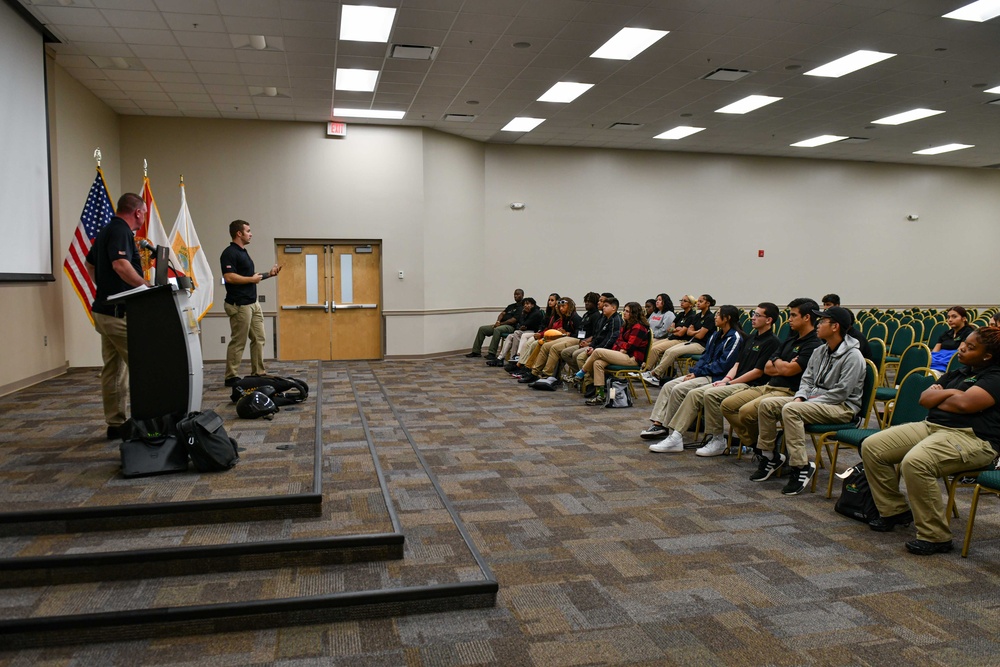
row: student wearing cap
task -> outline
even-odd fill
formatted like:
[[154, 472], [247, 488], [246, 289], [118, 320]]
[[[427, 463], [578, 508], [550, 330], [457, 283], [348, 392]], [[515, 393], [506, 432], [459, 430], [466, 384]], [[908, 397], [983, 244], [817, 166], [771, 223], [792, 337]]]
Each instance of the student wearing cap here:
[[751, 481], [765, 481], [784, 464], [786, 457], [776, 450], [777, 422], [781, 421], [784, 432], [784, 440], [791, 468], [788, 482], [782, 490], [783, 495], [795, 495], [804, 492], [815, 473], [816, 465], [808, 460], [805, 425], [819, 423], [846, 423], [856, 419], [860, 410], [865, 374], [865, 362], [856, 339], [846, 333], [851, 324], [852, 316], [846, 309], [834, 307], [826, 310], [817, 310], [813, 313], [818, 319], [816, 328], [817, 336], [824, 342], [811, 357], [804, 373], [798, 390], [793, 397], [775, 397], [763, 399], [759, 407], [759, 429], [758, 448], [762, 454], [758, 470], [750, 477]]

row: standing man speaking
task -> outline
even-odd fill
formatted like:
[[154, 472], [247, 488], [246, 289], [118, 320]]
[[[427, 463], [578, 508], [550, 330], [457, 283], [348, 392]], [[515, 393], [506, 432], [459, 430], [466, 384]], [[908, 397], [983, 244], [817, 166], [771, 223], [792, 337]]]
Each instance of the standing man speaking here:
[[134, 237], [135, 232], [145, 220], [147, 208], [143, 198], [133, 193], [126, 193], [119, 198], [115, 215], [98, 234], [86, 258], [86, 268], [97, 289], [92, 308], [94, 327], [101, 337], [103, 366], [101, 373], [102, 398], [108, 439], [120, 438], [120, 428], [126, 419], [126, 396], [128, 392], [128, 346], [124, 304], [108, 304], [107, 297], [148, 283], [143, 277], [139, 253]]
[[243, 220], [233, 220], [228, 228], [233, 242], [223, 251], [220, 258], [226, 293], [224, 308], [231, 324], [231, 335], [227, 350], [225, 386], [232, 387], [241, 379], [237, 373], [247, 341], [250, 340], [251, 375], [264, 375], [263, 353], [265, 338], [262, 311], [257, 300], [257, 283], [268, 278], [277, 276], [282, 267], [276, 263], [267, 273], [257, 273], [245, 246], [250, 243], [252, 236], [249, 223]]

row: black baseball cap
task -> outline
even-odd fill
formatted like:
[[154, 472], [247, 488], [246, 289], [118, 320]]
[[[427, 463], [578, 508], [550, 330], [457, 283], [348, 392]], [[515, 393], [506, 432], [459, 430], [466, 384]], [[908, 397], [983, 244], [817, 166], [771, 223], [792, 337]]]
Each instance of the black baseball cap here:
[[837, 306], [824, 310], [819, 309], [813, 310], [813, 314], [818, 318], [828, 318], [839, 325], [841, 334], [844, 336], [853, 323], [853, 316], [847, 309]]

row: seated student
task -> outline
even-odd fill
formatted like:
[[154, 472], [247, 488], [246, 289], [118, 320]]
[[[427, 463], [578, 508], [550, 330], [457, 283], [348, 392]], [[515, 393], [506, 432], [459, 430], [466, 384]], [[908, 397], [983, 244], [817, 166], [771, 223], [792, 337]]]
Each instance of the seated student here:
[[807, 488], [816, 470], [816, 465], [808, 460], [805, 424], [831, 424], [848, 423], [856, 419], [860, 410], [866, 366], [857, 341], [845, 332], [850, 326], [851, 317], [846, 309], [834, 307], [828, 310], [813, 311], [817, 318], [816, 334], [825, 344], [820, 346], [812, 356], [802, 377], [800, 387], [793, 397], [769, 397], [760, 402], [759, 410], [759, 431], [758, 446], [761, 460], [757, 471], [750, 476], [751, 481], [763, 482], [785, 463], [785, 459], [776, 446], [778, 421], [782, 423], [785, 445], [791, 466], [788, 482], [782, 490], [783, 495], [797, 495]]
[[664, 351], [656, 367], [647, 364], [648, 373], [643, 375], [644, 379], [651, 384], [658, 385], [673, 372], [673, 364], [680, 356], [692, 354], [702, 354], [705, 350], [704, 344], [715, 328], [715, 320], [714, 313], [709, 309], [717, 303], [709, 294], [702, 294], [694, 304], [698, 312], [695, 319], [683, 331], [680, 326], [676, 327], [673, 335], [679, 335], [688, 336], [679, 344], [673, 345]]
[[558, 302], [561, 298], [558, 293], [551, 293], [548, 298], [548, 304], [543, 319], [543, 324], [533, 332], [524, 332], [521, 336], [516, 357], [510, 360], [505, 367], [512, 375], [520, 376], [526, 372], [529, 366], [526, 362], [534, 347], [544, 336], [544, 332], [553, 329], [561, 329], [562, 318], [559, 311]]
[[[565, 339], [575, 340], [575, 334], [580, 330], [582, 318], [576, 311], [576, 303], [571, 297], [561, 298], [557, 303], [557, 308], [561, 319], [556, 327], [543, 332], [545, 337], [539, 340], [539, 344], [535, 349], [533, 362], [530, 358], [525, 361], [525, 368], [531, 368], [517, 381], [522, 384], [531, 384], [542, 378], [534, 371], [537, 370], [540, 374], [551, 356], [554, 360], [552, 364], [553, 370], [558, 356], [551, 354], [554, 345], [561, 342]], [[549, 336], [551, 331], [558, 331], [562, 336]]]
[[579, 348], [566, 348], [560, 354], [561, 359], [573, 373], [578, 372], [588, 357], [591, 349], [611, 348], [620, 333], [622, 321], [621, 314], [617, 312], [617, 305], [612, 311], [605, 308], [608, 301], [616, 298], [610, 293], [602, 293], [599, 305], [601, 316], [598, 322], [593, 336], [581, 342]]
[[543, 313], [537, 306], [536, 300], [532, 297], [525, 297], [522, 301], [523, 306], [515, 326], [515, 330], [506, 337], [500, 351], [494, 359], [487, 360], [487, 366], [502, 366], [505, 358], [517, 349], [517, 344], [523, 334], [532, 333], [542, 324]]
[[[953, 547], [950, 524], [937, 479], [950, 474], [987, 466], [996, 459], [1000, 443], [1000, 329], [989, 325], [969, 334], [957, 352], [963, 366], [946, 374], [921, 394], [919, 403], [930, 411], [923, 422], [894, 426], [867, 438], [861, 452], [869, 485], [880, 516], [869, 524], [872, 529], [881, 532], [891, 531], [896, 525], [916, 524], [916, 538], [905, 545], [912, 554], [925, 555], [951, 551]], [[909, 509], [899, 487], [899, 480], [894, 466], [898, 464], [910, 503]]]
[[[851, 324], [846, 333], [858, 341], [862, 355], [866, 359], [873, 359], [871, 349], [867, 339], [855, 323], [856, 319], [852, 311], [845, 308], [851, 316]], [[839, 295], [832, 293], [823, 296], [822, 301], [823, 310], [827, 310], [833, 307], [841, 307], [841, 301]]]
[[[697, 415], [697, 409], [693, 412], [680, 409], [692, 392], [719, 380], [727, 374], [736, 362], [742, 345], [743, 333], [739, 325], [739, 309], [731, 305], [723, 305], [714, 316], [716, 329], [708, 338], [704, 353], [688, 374], [668, 382], [661, 388], [650, 418], [653, 424], [650, 430], [667, 426], [673, 431], [663, 440], [649, 446], [651, 452], [682, 452], [684, 447], [682, 432], [686, 430]], [[650, 437], [645, 430], [640, 437]]]
[[561, 358], [561, 353], [565, 350], [579, 350], [581, 345], [592, 337], [604, 315], [599, 311], [599, 304], [603, 303], [601, 296], [595, 292], [588, 292], [584, 297], [585, 312], [574, 329], [570, 329], [568, 335], [545, 344], [537, 355], [532, 372], [540, 381], [529, 385], [534, 389], [554, 389], [561, 381], [556, 374]]
[[656, 341], [666, 340], [672, 330], [674, 322], [676, 318], [672, 301], [667, 293], [660, 293], [655, 299], [653, 312], [646, 314], [650, 325], [651, 334], [654, 339], [654, 347], [657, 345]]
[[546, 309], [543, 314], [540, 310], [532, 320], [531, 327], [524, 326], [524, 322], [513, 334], [509, 335], [505, 341], [498, 358], [501, 362], [506, 361], [505, 370], [511, 372], [516, 365], [516, 361], [527, 343], [537, 331], [543, 331], [549, 319], [553, 314], [558, 294], [549, 294]]
[[[770, 358], [778, 349], [780, 342], [772, 330], [773, 324], [779, 317], [779, 308], [771, 302], [762, 302], [751, 314], [754, 330], [744, 341], [735, 365], [721, 379], [693, 390], [688, 393], [667, 426], [681, 432], [703, 407], [706, 436], [710, 436], [710, 441], [694, 452], [699, 456], [708, 457], [722, 455], [728, 447], [724, 437], [723, 416], [721, 407], [723, 400], [741, 391], [765, 384], [769, 378], [764, 373], [764, 368]], [[654, 421], [653, 425], [639, 435], [645, 439], [653, 439], [667, 435], [667, 428]]]
[[[625, 305], [623, 319], [620, 329], [620, 335], [610, 348], [591, 348], [588, 358], [578, 376], [592, 375], [595, 391], [594, 396], [586, 400], [586, 405], [601, 405], [605, 402], [604, 371], [608, 365], [641, 365], [645, 358], [650, 336], [648, 324], [641, 306], [636, 302], [630, 302]], [[605, 316], [610, 309], [612, 318], [616, 314], [619, 303], [617, 299], [611, 299], [605, 302]]]
[[942, 374], [947, 368], [949, 362], [961, 344], [976, 329], [968, 323], [968, 312], [963, 306], [954, 306], [948, 310], [947, 315], [948, 328], [936, 341], [932, 351], [931, 369]]
[[514, 303], [510, 304], [499, 314], [495, 323], [491, 325], [484, 325], [479, 328], [471, 352], [465, 356], [471, 358], [480, 357], [483, 343], [487, 336], [492, 336], [487, 359], [495, 359], [500, 341], [504, 334], [511, 334], [514, 330], [521, 312], [524, 291], [519, 288], [514, 291]]
[[688, 328], [698, 320], [698, 312], [695, 306], [697, 299], [691, 295], [681, 297], [680, 303], [681, 311], [675, 315], [674, 319], [667, 328], [666, 336], [655, 339], [650, 351], [650, 355], [645, 364], [646, 372], [642, 373], [647, 383], [654, 383], [650, 371], [657, 366], [664, 352], [674, 346], [683, 344], [689, 340], [691, 336], [688, 332]]
[[814, 300], [806, 298], [796, 298], [788, 304], [789, 314], [790, 334], [764, 366], [764, 374], [769, 378], [767, 384], [748, 388], [724, 399], [720, 407], [724, 416], [743, 445], [751, 446], [756, 444], [758, 437], [758, 408], [761, 401], [768, 396], [792, 396], [798, 390], [802, 374], [814, 350], [822, 344], [816, 335], [814, 310], [818, 307]]
[[647, 299], [644, 305], [644, 314], [648, 321], [650, 316], [656, 309], [656, 299]]

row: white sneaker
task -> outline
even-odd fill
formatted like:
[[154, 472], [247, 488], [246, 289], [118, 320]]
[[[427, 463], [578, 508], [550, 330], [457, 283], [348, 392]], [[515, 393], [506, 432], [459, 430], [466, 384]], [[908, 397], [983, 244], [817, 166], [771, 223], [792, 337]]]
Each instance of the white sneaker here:
[[654, 386], [659, 386], [659, 379], [652, 375], [652, 372], [646, 371], [641, 374], [641, 376], [645, 383]]
[[649, 446], [649, 451], [653, 452], [662, 453], [667, 452], [671, 453], [682, 452], [684, 449], [683, 437], [680, 432], [675, 430], [665, 439]]
[[727, 444], [723, 435], [715, 435], [708, 443], [696, 450], [695, 455], [703, 457], [710, 457], [722, 455], [727, 450]]

